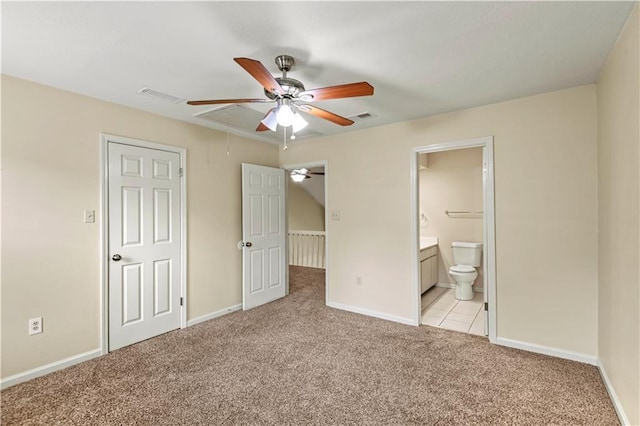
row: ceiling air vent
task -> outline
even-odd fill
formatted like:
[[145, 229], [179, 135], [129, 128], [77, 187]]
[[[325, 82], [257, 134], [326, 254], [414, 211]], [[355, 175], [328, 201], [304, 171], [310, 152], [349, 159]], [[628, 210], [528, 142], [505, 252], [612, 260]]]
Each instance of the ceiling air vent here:
[[375, 118], [377, 118], [377, 116], [369, 112], [364, 112], [346, 117], [356, 123]]
[[162, 100], [176, 104], [183, 102], [186, 99], [163, 93], [148, 87], [145, 87], [141, 89], [136, 93]]

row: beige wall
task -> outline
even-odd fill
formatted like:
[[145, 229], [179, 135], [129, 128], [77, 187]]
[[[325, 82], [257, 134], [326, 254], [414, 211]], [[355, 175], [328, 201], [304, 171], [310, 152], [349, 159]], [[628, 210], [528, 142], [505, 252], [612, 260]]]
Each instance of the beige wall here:
[[637, 5], [623, 32], [610, 54], [597, 82], [598, 115], [599, 257], [598, 353], [602, 366], [613, 386], [630, 424], [640, 424], [640, 217], [640, 68], [640, 11]]
[[325, 225], [325, 211], [323, 206], [321, 205], [299, 185], [288, 179], [288, 229], [293, 230], [324, 231]]
[[[427, 223], [420, 226], [420, 235], [437, 237], [439, 242], [438, 275], [438, 283], [455, 284], [454, 280], [448, 274], [449, 267], [454, 265], [451, 243], [455, 241], [483, 242], [483, 217], [464, 217], [448, 216], [444, 211], [464, 211], [479, 212], [483, 210], [483, 159], [482, 148], [467, 148], [419, 155], [427, 157], [427, 167], [419, 171], [419, 201], [421, 210], [428, 218]], [[481, 266], [477, 268], [479, 274], [474, 284], [474, 291], [483, 291], [483, 270]]]
[[[241, 303], [241, 253], [235, 246], [241, 238], [241, 162], [276, 166], [279, 159], [276, 146], [232, 136], [230, 157], [226, 155], [226, 135], [216, 131], [25, 81], [3, 76], [2, 81], [2, 354], [2, 378], [100, 347], [100, 275], [99, 262], [100, 234], [99, 223], [83, 224], [83, 209], [100, 209], [100, 169], [99, 136], [101, 132], [183, 147], [187, 147], [188, 207], [188, 318], [192, 319]], [[37, 316], [44, 316], [44, 334], [28, 337], [27, 320]]]
[[[498, 336], [592, 356], [596, 356], [597, 256], [596, 107], [595, 84], [472, 109], [290, 145], [288, 150], [280, 154], [281, 165], [327, 160], [331, 172], [327, 177], [328, 209], [340, 211], [341, 221], [329, 221], [328, 280], [330, 301], [414, 321], [415, 286], [412, 282], [412, 229], [410, 161], [410, 147], [495, 135], [495, 173]], [[356, 165], [363, 165], [376, 173], [362, 173]], [[356, 276], [362, 276], [362, 285], [356, 285]]]

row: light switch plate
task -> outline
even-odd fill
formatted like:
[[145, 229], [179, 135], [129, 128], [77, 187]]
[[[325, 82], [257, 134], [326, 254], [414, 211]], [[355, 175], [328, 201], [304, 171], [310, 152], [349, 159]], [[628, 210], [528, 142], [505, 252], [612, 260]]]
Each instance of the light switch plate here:
[[85, 210], [84, 213], [84, 223], [94, 223], [95, 221], [95, 210]]

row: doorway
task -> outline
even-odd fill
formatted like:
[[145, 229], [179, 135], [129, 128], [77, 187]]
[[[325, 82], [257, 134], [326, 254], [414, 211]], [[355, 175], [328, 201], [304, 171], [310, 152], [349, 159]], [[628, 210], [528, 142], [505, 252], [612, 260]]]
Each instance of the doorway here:
[[[417, 325], [421, 323], [422, 309], [422, 291], [425, 286], [421, 278], [424, 273], [424, 265], [430, 266], [429, 250], [437, 250], [437, 245], [421, 251], [420, 230], [429, 219], [425, 212], [420, 209], [419, 185], [420, 165], [420, 154], [440, 153], [471, 148], [478, 148], [482, 150], [482, 210], [448, 209], [442, 213], [450, 217], [454, 216], [478, 219], [481, 217], [482, 247], [482, 258], [480, 267], [483, 293], [482, 297], [484, 304], [476, 302], [478, 306], [482, 305], [486, 314], [486, 325], [485, 329], [490, 341], [494, 344], [496, 337], [496, 293], [495, 270], [495, 239], [493, 149], [493, 136], [475, 139], [459, 141], [413, 148], [411, 152], [412, 220], [412, 233], [413, 237], [412, 246], [416, 248], [413, 260], [413, 273], [415, 284], [415, 316]], [[446, 276], [442, 270], [440, 276]], [[454, 298], [452, 305], [457, 303]], [[450, 246], [450, 241], [444, 242]]]
[[186, 326], [186, 187], [184, 173], [185, 149], [127, 138], [102, 134], [102, 250], [101, 257], [102, 281], [102, 353], [107, 352]]
[[329, 299], [328, 272], [328, 217], [326, 209], [328, 198], [327, 184], [328, 170], [327, 160], [295, 164], [289, 164], [280, 166], [286, 170], [288, 185], [287, 204], [287, 220], [289, 265], [317, 268], [325, 269], [325, 305]]

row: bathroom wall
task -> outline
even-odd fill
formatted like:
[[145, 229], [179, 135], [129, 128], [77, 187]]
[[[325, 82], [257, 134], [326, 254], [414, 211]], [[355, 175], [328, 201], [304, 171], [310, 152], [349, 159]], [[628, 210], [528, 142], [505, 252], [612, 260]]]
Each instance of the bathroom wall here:
[[598, 206], [599, 212], [598, 231], [598, 279], [599, 283], [598, 312], [598, 355], [602, 370], [610, 382], [627, 424], [640, 425], [640, 6], [636, 5], [624, 29], [606, 62], [597, 80], [598, 120]]
[[[325, 208], [321, 205], [298, 184], [288, 179], [288, 228], [292, 230], [325, 231]], [[322, 179], [322, 177], [313, 177], [310, 179]]]
[[[451, 246], [451, 241], [483, 242], [483, 217], [461, 218], [448, 216], [444, 211], [483, 211], [483, 183], [482, 148], [469, 148], [456, 150], [425, 154], [426, 161], [420, 161], [427, 166], [420, 169], [419, 189], [421, 210], [428, 218], [427, 223], [420, 226], [420, 235], [439, 237], [438, 284], [454, 284], [455, 282], [448, 274], [449, 267], [454, 264]], [[474, 284], [474, 291], [483, 291], [483, 269], [481, 265], [478, 269], [479, 275]]]

